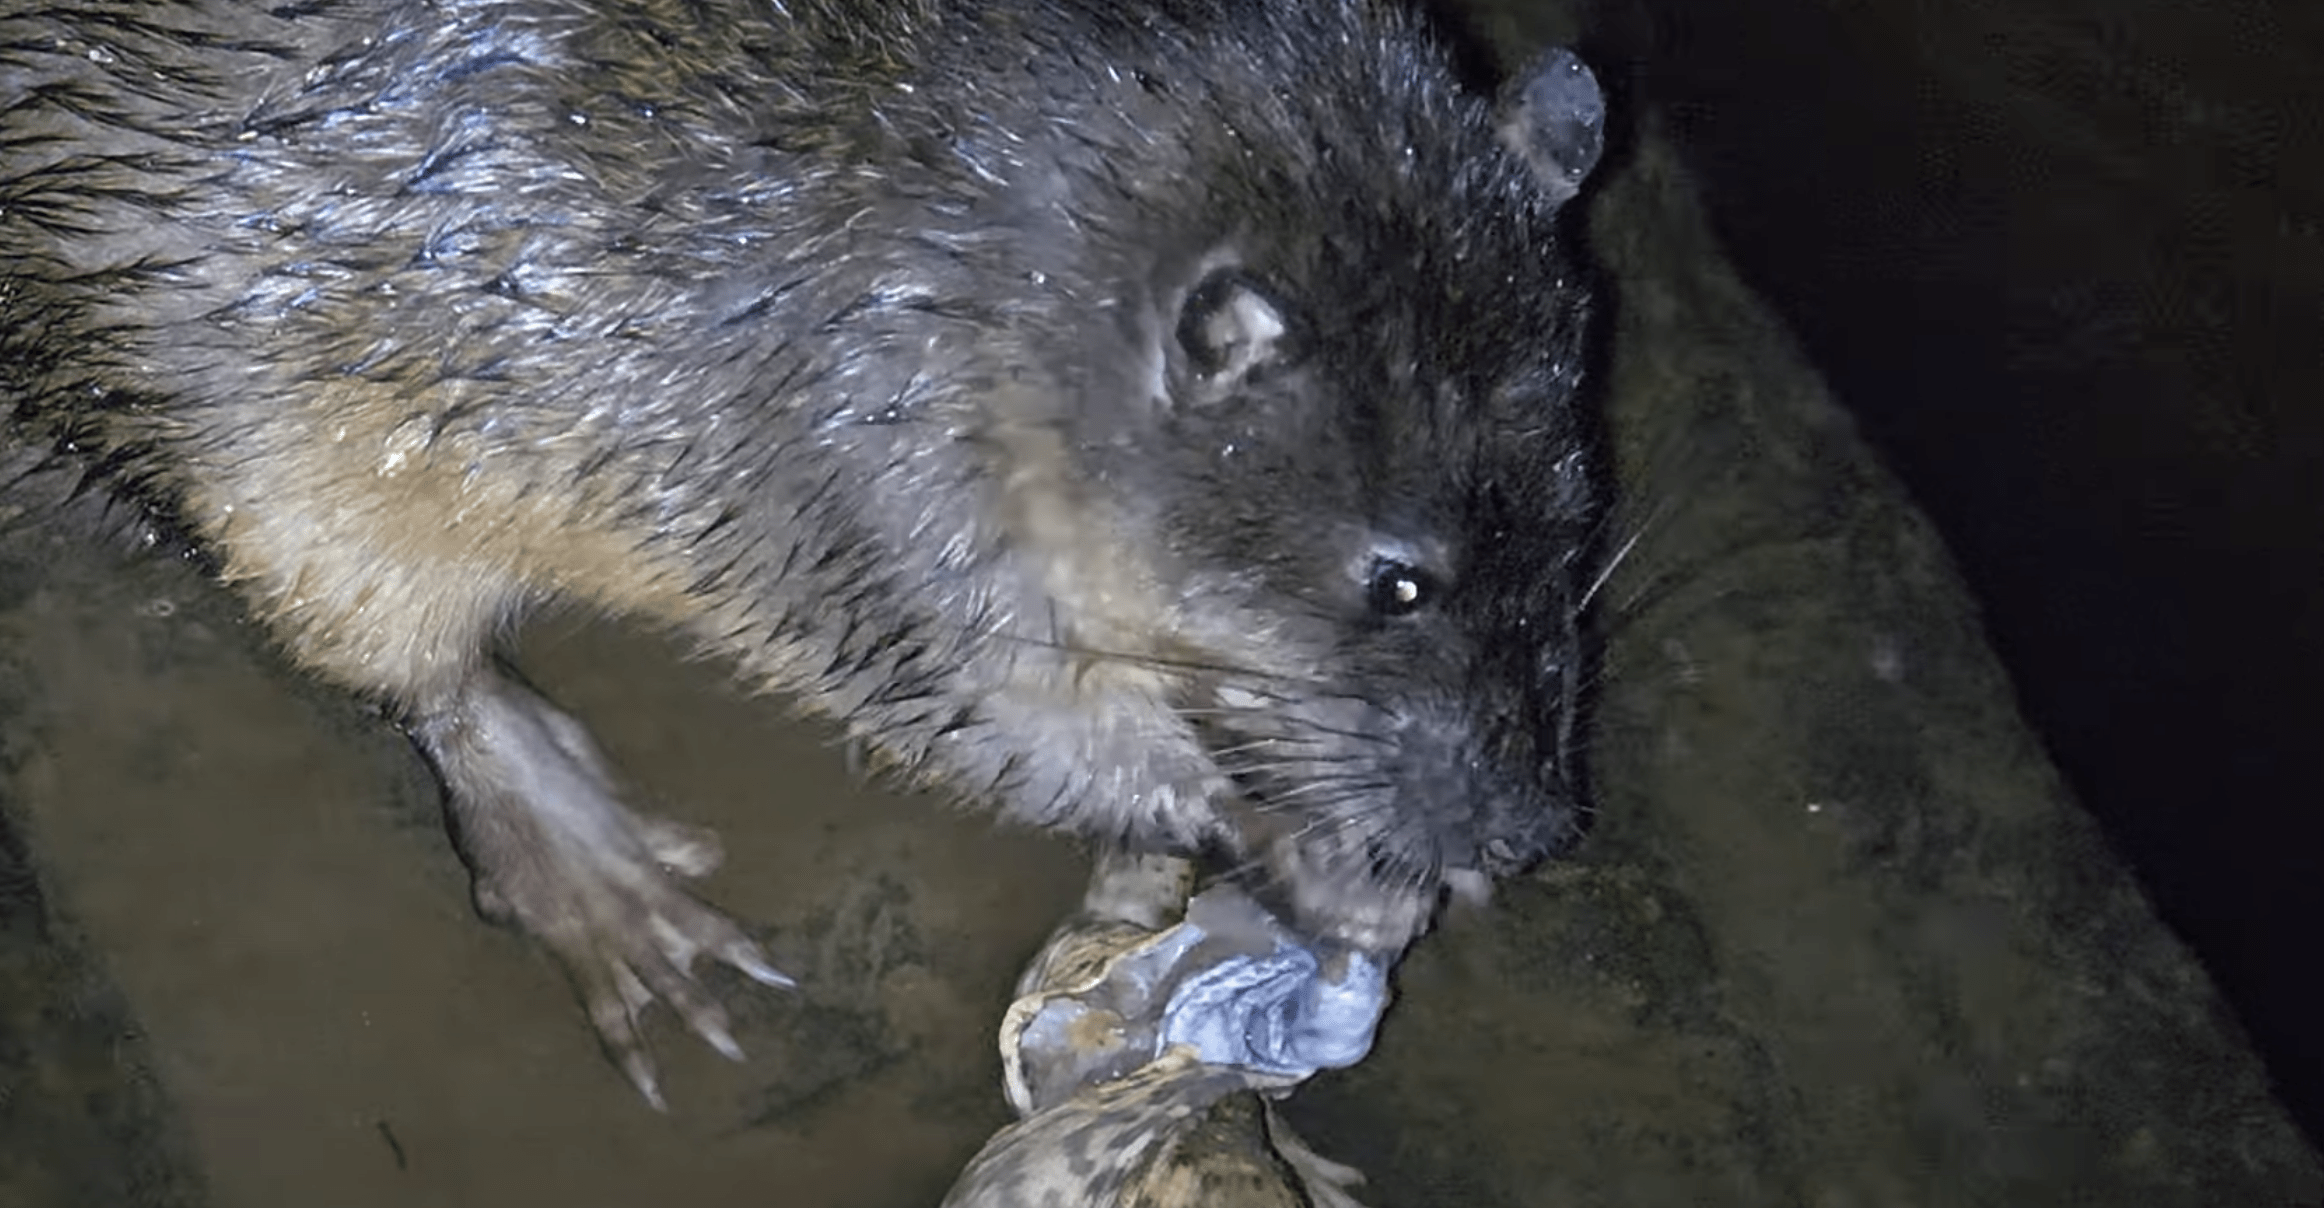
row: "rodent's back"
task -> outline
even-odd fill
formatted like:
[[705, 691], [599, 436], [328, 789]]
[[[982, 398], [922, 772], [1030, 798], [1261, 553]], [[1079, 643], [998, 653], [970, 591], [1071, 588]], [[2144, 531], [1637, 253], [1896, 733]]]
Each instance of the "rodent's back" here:
[[[368, 3], [314, 12], [196, 1], [155, 24], [134, 4], [6, 19], [5, 72], [19, 83], [0, 175], [0, 249], [9, 279], [4, 395], [18, 439], [59, 447], [201, 528], [238, 501], [205, 498], [200, 461], [223, 443], [274, 443], [482, 444], [506, 478], [553, 449], [524, 478], [546, 484], [623, 466], [622, 504], [659, 536], [685, 540], [706, 520], [699, 483], [846, 425], [917, 419], [972, 392], [989, 404], [994, 366], [1086, 378], [1085, 366], [1135, 356], [1135, 335], [1088, 322], [1091, 312], [1129, 305], [1120, 284], [1197, 253], [1274, 182], [1217, 180], [1219, 142], [1246, 139], [1293, 157], [1253, 168], [1293, 176], [1314, 170], [1296, 140], [1315, 105], [1350, 143], [1416, 137], [1360, 124], [1404, 107], [1340, 104], [1389, 82], [1299, 79], [1331, 20], [1279, 22], [1259, 6], [1170, 5], [1138, 16], [1106, 4], [872, 4]], [[959, 466], [936, 488], [952, 495], [982, 467]], [[1248, 127], [1217, 129], [1220, 113], [1247, 114]]]
[[[156, 25], [128, 4], [5, 19], [6, 72], [25, 83], [7, 117], [16, 138], [0, 163], [0, 259], [9, 282], [1, 400], [17, 443], [59, 452], [67, 474], [94, 472], [188, 528], [287, 618], [312, 590], [251, 559], [287, 541], [345, 545], [354, 561], [403, 560], [448, 585], [479, 561], [513, 568], [555, 591], [688, 623], [723, 605], [716, 626], [794, 627], [704, 576], [742, 560], [822, 567], [830, 580], [859, 580], [897, 551], [818, 479], [860, 477], [830, 445], [860, 399], [898, 407], [888, 346], [917, 340], [930, 249], [913, 245], [925, 197], [957, 192], [910, 147], [925, 119], [893, 123], [881, 104], [924, 112], [905, 76], [924, 75], [937, 13], [930, 5], [665, 6], [528, 2], [433, 5], [374, 0], [318, 14], [197, 1]], [[360, 642], [359, 622], [308, 641], [327, 673], [398, 654]], [[513, 607], [482, 588], [435, 603], [449, 622]], [[981, 265], [945, 281], [953, 299], [998, 312]], [[918, 467], [913, 482], [957, 496], [977, 477], [973, 466]], [[360, 513], [343, 531], [315, 519]]]

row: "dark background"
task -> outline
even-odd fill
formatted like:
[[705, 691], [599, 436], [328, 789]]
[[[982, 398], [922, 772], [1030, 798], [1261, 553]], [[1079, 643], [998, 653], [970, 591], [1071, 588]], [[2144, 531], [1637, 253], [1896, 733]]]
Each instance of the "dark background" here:
[[1959, 3], [1623, 0], [1602, 4], [1590, 52], [1625, 87], [1668, 112], [1734, 260], [1795, 328], [1810, 356], [1943, 532], [1979, 599], [2027, 714], [2078, 795], [2132, 861], [2164, 917], [2192, 944], [2233, 1003], [2311, 1139], [2324, 1138], [2324, 1002], [2316, 972], [2324, 903], [2324, 712], [2318, 704], [2324, 645], [2324, 236], [2324, 5], [2118, 0]]

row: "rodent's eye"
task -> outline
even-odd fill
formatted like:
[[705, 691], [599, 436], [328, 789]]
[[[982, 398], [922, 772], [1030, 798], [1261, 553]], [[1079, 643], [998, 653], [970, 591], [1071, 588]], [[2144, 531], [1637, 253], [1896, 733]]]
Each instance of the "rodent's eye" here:
[[1438, 592], [1438, 585], [1431, 575], [1406, 563], [1389, 559], [1373, 562], [1367, 587], [1368, 604], [1374, 612], [1382, 616], [1399, 617], [1410, 615], [1432, 604]]

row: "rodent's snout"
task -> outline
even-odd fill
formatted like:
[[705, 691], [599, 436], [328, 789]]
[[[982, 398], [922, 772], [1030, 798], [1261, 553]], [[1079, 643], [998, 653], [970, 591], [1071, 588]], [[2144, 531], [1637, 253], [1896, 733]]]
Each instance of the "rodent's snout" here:
[[1552, 826], [1547, 819], [1535, 825], [1492, 836], [1480, 845], [1478, 856], [1482, 871], [1497, 877], [1522, 873], [1569, 846], [1562, 833], [1566, 828]]
[[1256, 825], [1241, 830], [1246, 850], [1264, 868], [1270, 896], [1310, 935], [1378, 952], [1398, 949], [1427, 930], [1448, 888], [1478, 894], [1494, 879], [1519, 874], [1571, 849], [1581, 837], [1583, 814], [1562, 792], [1470, 786], [1466, 799], [1457, 802], [1430, 794], [1396, 794], [1352, 810], [1345, 807], [1319, 812], [1258, 810], [1245, 818]]
[[1578, 843], [1586, 814], [1554, 720], [1544, 723], [1515, 708], [1479, 721], [1473, 702], [1448, 692], [1432, 700], [1406, 697], [1391, 707], [1355, 708], [1353, 694], [1267, 708], [1207, 719], [1219, 726], [1212, 750], [1240, 791], [1219, 804], [1226, 846], [1258, 876], [1251, 888], [1310, 935], [1374, 951], [1396, 950], [1427, 930], [1448, 889], [1467, 897], [1481, 895], [1493, 879], [1522, 873]]
[[1575, 848], [1587, 829], [1588, 813], [1578, 805], [1578, 797], [1561, 777], [1555, 777], [1546, 792], [1516, 793], [1483, 805], [1476, 859], [1480, 871], [1497, 877], [1519, 874]]

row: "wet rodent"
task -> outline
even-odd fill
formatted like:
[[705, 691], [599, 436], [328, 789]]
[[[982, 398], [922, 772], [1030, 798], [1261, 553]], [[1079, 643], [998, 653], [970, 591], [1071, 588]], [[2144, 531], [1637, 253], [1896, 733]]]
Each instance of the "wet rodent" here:
[[118, 1], [0, 19], [0, 411], [15, 461], [129, 498], [189, 538], [301, 666], [392, 706], [437, 771], [485, 912], [520, 924], [562, 957], [613, 1054], [653, 1098], [637, 1015], [658, 997], [728, 1051], [723, 1013], [689, 973], [704, 954], [779, 983], [745, 932], [674, 884], [718, 859], [710, 836], [630, 811], [586, 731], [495, 661], [497, 639], [543, 603], [572, 602], [668, 627], [841, 728], [889, 770], [1018, 820], [1134, 847], [1224, 850], [1251, 864], [1299, 925], [1328, 940], [1392, 949], [1424, 929], [1446, 882], [1522, 867], [1569, 840], [1582, 813], [1573, 746], [1601, 486], [1580, 377], [1587, 301], [1556, 213], [1595, 161], [1602, 108], [1594, 81], [1570, 55], [1551, 54], [1492, 99], [1465, 91], [1421, 22], [1388, 2], [805, 0], [352, 0], [273, 7]]

